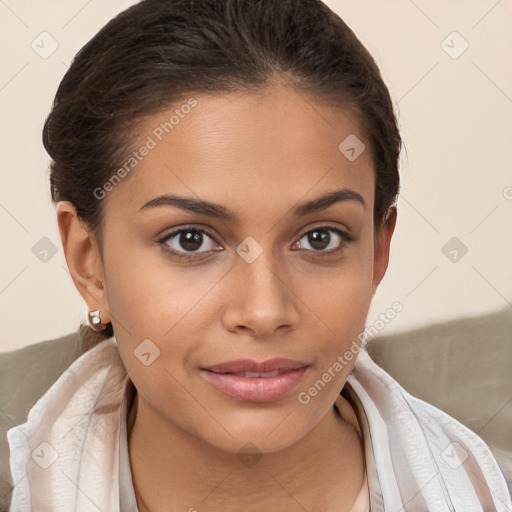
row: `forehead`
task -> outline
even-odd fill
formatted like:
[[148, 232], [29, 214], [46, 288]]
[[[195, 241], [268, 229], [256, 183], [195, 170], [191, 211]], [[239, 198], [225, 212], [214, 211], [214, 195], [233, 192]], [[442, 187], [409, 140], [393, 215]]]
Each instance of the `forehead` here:
[[[371, 148], [360, 118], [348, 109], [328, 105], [312, 95], [278, 84], [253, 93], [193, 94], [170, 107], [139, 122], [134, 130], [137, 141], [133, 149], [136, 159], [126, 176], [106, 199], [122, 201], [131, 207], [140, 206], [157, 195], [174, 192], [204, 198], [213, 198], [238, 203], [241, 208], [253, 198], [261, 204], [262, 194], [270, 201], [284, 201], [288, 196], [292, 202], [309, 195], [316, 196], [328, 189], [349, 187], [364, 196], [369, 204], [373, 204], [374, 172]], [[347, 158], [347, 146], [354, 146], [357, 158]]]

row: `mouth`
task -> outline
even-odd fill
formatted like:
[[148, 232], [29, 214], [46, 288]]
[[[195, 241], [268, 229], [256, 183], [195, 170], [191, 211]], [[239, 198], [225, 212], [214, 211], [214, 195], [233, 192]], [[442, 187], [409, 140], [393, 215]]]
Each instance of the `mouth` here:
[[218, 373], [224, 375], [232, 375], [249, 378], [267, 378], [274, 377], [283, 373], [286, 373], [287, 370], [277, 370], [269, 372], [257, 372], [247, 371], [232, 373], [234, 372], [213, 372]]
[[296, 387], [303, 378], [309, 367], [308, 363], [279, 358], [259, 363], [252, 360], [235, 360], [201, 369], [201, 375], [217, 390], [230, 397], [238, 400], [250, 402], [267, 402], [279, 399]]
[[[222, 374], [240, 374], [240, 376], [255, 377], [261, 376], [264, 377], [272, 377], [281, 373], [297, 369], [309, 365], [305, 362], [281, 358], [275, 358], [260, 362], [249, 359], [239, 359], [222, 363], [204, 368], [206, 370]], [[244, 374], [256, 374], [254, 375], [242, 375]]]

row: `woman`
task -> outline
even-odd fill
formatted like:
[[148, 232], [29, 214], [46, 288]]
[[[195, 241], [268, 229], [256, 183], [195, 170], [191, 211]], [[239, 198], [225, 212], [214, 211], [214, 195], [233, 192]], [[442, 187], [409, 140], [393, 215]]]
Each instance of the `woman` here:
[[369, 358], [363, 347], [365, 324], [371, 300], [386, 271], [396, 217], [401, 141], [389, 93], [371, 56], [344, 22], [319, 0], [144, 0], [117, 16], [79, 52], [59, 88], [44, 130], [44, 145], [52, 158], [51, 185], [63, 247], [72, 279], [88, 306], [90, 326], [82, 328], [84, 352], [31, 410], [26, 423], [8, 431], [13, 489], [11, 510], [232, 511], [509, 510], [512, 505], [501, 470], [484, 442], [453, 418], [408, 394]]

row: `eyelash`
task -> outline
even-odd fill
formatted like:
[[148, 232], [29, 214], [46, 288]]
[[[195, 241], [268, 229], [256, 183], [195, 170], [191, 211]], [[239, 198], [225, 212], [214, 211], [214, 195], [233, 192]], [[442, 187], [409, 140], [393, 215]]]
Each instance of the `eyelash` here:
[[[174, 258], [180, 259], [187, 258], [190, 260], [196, 259], [195, 254], [206, 254], [208, 251], [199, 252], [183, 253], [170, 249], [166, 242], [178, 235], [182, 233], [192, 232], [206, 235], [216, 243], [217, 243], [214, 237], [206, 230], [198, 227], [186, 226], [170, 233], [161, 238], [157, 242], [167, 254]], [[317, 256], [324, 257], [332, 256], [343, 250], [345, 246], [349, 243], [357, 241], [357, 238], [345, 231], [337, 227], [326, 225], [321, 226], [317, 226], [302, 233], [298, 240], [299, 240], [309, 233], [316, 231], [332, 231], [341, 237], [344, 241], [339, 248], [328, 251], [320, 251], [306, 250], [312, 252]]]

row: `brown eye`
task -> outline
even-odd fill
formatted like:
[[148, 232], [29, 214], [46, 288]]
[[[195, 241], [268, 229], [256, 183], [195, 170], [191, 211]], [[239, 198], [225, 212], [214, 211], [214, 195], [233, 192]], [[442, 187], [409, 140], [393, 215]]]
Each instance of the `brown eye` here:
[[203, 234], [199, 232], [188, 230], [190, 231], [182, 231], [178, 236], [178, 245], [188, 251], [196, 251], [200, 248], [203, 243]]
[[[321, 226], [308, 231], [303, 235], [299, 241], [300, 248], [303, 249], [305, 248], [310, 251], [323, 253], [324, 252], [330, 253], [342, 249], [347, 243], [356, 240], [350, 234], [338, 228], [327, 226]], [[308, 245], [312, 248], [308, 249], [307, 245]], [[303, 238], [307, 241], [302, 242]]]
[[[189, 227], [191, 228], [186, 227], [175, 231], [167, 235], [158, 242], [165, 248], [165, 250], [179, 257], [184, 257], [191, 256], [195, 253], [203, 254], [216, 249], [218, 245], [213, 238], [204, 229]], [[200, 250], [202, 248], [205, 250]]]

